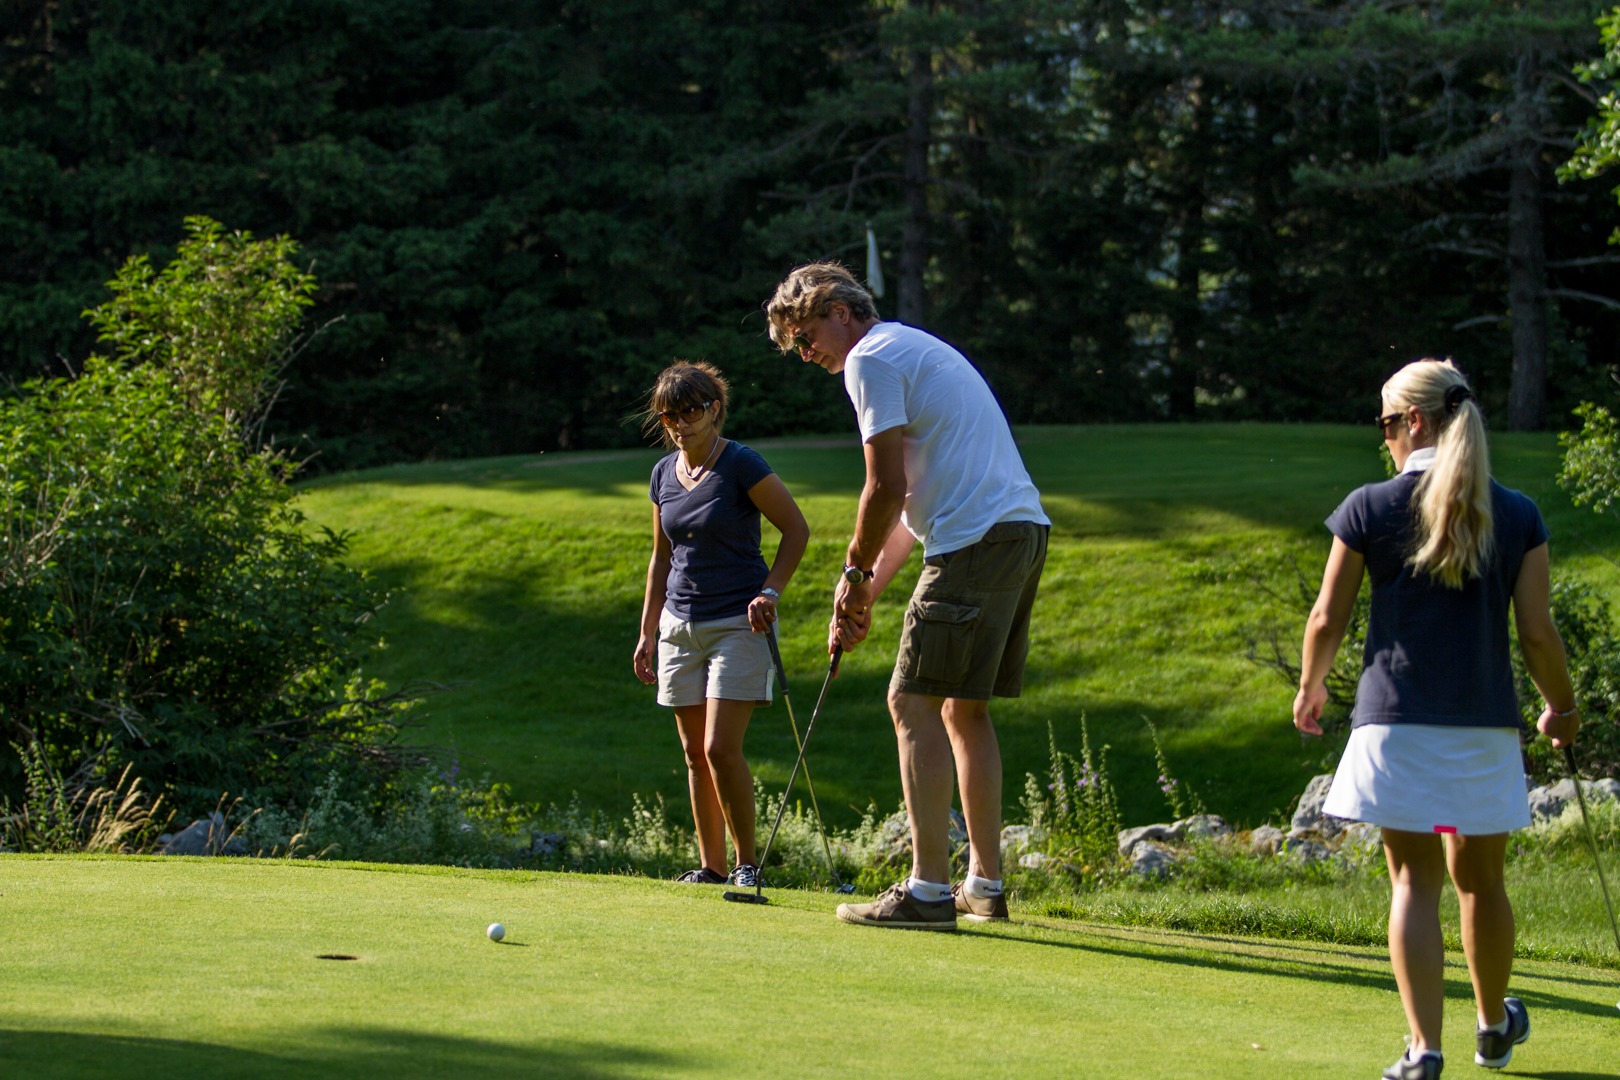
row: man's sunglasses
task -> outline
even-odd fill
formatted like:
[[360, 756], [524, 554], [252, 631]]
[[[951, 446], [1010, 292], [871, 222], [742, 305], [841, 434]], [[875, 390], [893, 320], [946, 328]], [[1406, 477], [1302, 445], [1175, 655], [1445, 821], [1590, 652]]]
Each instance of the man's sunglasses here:
[[713, 402], [704, 403], [672, 410], [661, 411], [656, 414], [663, 424], [673, 427], [677, 422], [694, 423], [701, 418]]

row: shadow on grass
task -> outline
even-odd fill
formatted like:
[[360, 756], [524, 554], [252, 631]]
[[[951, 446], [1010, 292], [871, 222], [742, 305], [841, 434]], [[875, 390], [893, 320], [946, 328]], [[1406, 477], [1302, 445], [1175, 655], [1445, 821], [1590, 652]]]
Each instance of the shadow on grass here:
[[[1052, 940], [993, 933], [974, 936], [1178, 966], [1205, 968], [1271, 978], [1302, 979], [1398, 993], [1392, 970], [1374, 970], [1351, 963], [1274, 955], [1274, 949], [1335, 955], [1331, 947], [1296, 948], [1286, 943], [1262, 947], [1244, 939], [1170, 932], [1175, 936], [1161, 943], [1146, 943], [1124, 931], [1088, 925], [1084, 932], [1086, 940]], [[1521, 985], [1527, 982], [1552, 981], [1558, 984], [1574, 983], [1573, 979], [1540, 980], [1533, 976], [1519, 976], [1515, 993], [1531, 1007], [1606, 1019], [1613, 1015], [1607, 1006]], [[1445, 996], [1451, 999], [1472, 1000], [1473, 992], [1464, 963], [1448, 960]], [[1190, 952], [1177, 943], [1189, 939], [1227, 946], [1215, 954]], [[1071, 934], [1071, 927], [1029, 919], [1025, 924]], [[1374, 953], [1338, 951], [1344, 958], [1379, 959]], [[1584, 1072], [1545, 1075], [1585, 1076]]]
[[548, 1043], [537, 1040], [526, 1046], [381, 1028], [301, 1031], [283, 1052], [266, 1052], [199, 1040], [51, 1031], [24, 1031], [0, 1028], [0, 1075], [37, 1080], [110, 1077], [182, 1077], [186, 1080], [239, 1080], [266, 1077], [288, 1080], [385, 1075], [391, 1080], [450, 1077], [466, 1080], [523, 1076], [554, 1076], [598, 1080], [671, 1071], [692, 1065], [668, 1055], [606, 1043]]

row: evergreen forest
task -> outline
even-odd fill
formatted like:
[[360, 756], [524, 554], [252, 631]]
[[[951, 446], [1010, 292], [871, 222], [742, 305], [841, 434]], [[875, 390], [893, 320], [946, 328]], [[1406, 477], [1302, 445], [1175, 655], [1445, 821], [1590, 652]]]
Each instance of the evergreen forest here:
[[1015, 423], [1164, 420], [1366, 421], [1389, 371], [1417, 355], [1451, 355], [1474, 377], [1496, 426], [1568, 428], [1577, 402], [1608, 398], [1620, 346], [1620, 262], [1607, 244], [1620, 219], [1609, 181], [1558, 174], [1606, 88], [1574, 73], [1600, 51], [1594, 0], [815, 0], [52, 0], [0, 0], [0, 387], [75, 371], [96, 340], [84, 313], [107, 300], [107, 279], [132, 256], [171, 261], [193, 216], [297, 243], [301, 269], [319, 282], [265, 431], [316, 469], [635, 444], [633, 414], [654, 372], [678, 356], [717, 362], [735, 385], [734, 429], [745, 437], [849, 428], [838, 380], [809, 377], [770, 348], [759, 305], [792, 265], [831, 256], [867, 272], [869, 229], [883, 278], [882, 315], [924, 325], [960, 345], [984, 370]]

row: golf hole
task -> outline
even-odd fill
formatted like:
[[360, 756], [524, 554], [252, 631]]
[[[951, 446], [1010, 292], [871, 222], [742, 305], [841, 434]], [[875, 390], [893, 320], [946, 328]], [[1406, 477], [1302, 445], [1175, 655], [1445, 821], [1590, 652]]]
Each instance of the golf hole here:
[[354, 955], [338, 954], [318, 954], [316, 959], [335, 961], [355, 961], [360, 958]]

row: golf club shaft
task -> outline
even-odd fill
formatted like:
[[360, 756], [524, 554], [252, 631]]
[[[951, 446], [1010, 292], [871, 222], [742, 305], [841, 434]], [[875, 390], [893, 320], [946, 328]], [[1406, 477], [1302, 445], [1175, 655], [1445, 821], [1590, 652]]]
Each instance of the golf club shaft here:
[[842, 647], [835, 646], [830, 662], [827, 676], [807, 726], [804, 738], [794, 765], [760, 863], [762, 867], [766, 864], [784, 813], [788, 799], [805, 756], [822, 704], [825, 699], [829, 685], [837, 670], [842, 653]]
[[[800, 738], [791, 701], [785, 669], [776, 637], [775, 624], [771, 626], [767, 639], [782, 689], [783, 700], [789, 719], [796, 746], [802, 759], [804, 745]], [[842, 887], [842, 882], [832, 857], [823, 818], [820, 810], [807, 760], [803, 766], [808, 791], [816, 818], [825, 856], [835, 887]], [[785, 803], [787, 796], [785, 791], [783, 798]]]
[[1577, 799], [1591, 852], [1593, 857], [1606, 907], [1618, 950], [1620, 950], [1620, 923], [1617, 923], [1614, 909], [1589, 816], [1588, 811], [1576, 765], [1573, 746], [1566, 744], [1563, 748], [1568, 771], [1576, 792]]

